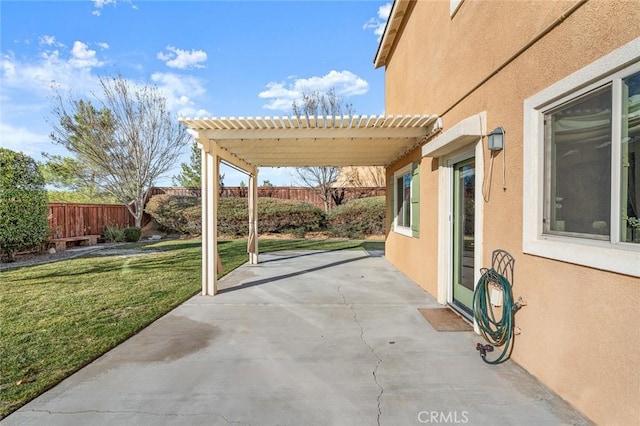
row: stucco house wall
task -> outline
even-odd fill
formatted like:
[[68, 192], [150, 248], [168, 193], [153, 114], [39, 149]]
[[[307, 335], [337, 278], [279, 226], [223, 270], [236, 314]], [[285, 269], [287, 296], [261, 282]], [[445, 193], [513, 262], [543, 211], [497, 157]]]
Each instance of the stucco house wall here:
[[[427, 204], [432, 203], [432, 197], [435, 193], [437, 202], [438, 185], [437, 173], [423, 173], [422, 171], [431, 169], [432, 163], [437, 165], [437, 161], [430, 158], [421, 158], [421, 151], [416, 149], [387, 170], [386, 180], [387, 184], [386, 197], [386, 205], [390, 207], [387, 223], [387, 236], [385, 246], [386, 257], [407, 276], [426, 290], [435, 295], [437, 291], [437, 250], [437, 235], [438, 229], [437, 210], [433, 208], [423, 208]], [[420, 238], [415, 238], [390, 231], [391, 227], [391, 216], [393, 208], [393, 172], [413, 162], [419, 162], [421, 172], [419, 176], [420, 180], [421, 199], [426, 201], [421, 202], [420, 217]]]
[[[483, 207], [482, 242], [483, 266], [490, 266], [492, 249], [508, 250], [515, 258], [514, 297], [521, 296], [527, 304], [515, 317], [520, 331], [511, 358], [598, 424], [636, 424], [640, 415], [640, 332], [635, 315], [640, 299], [640, 278], [525, 254], [523, 250], [523, 188], [525, 180], [523, 162], [524, 100], [640, 36], [640, 8], [637, 1], [480, 1], [464, 0], [454, 16], [450, 16], [450, 1], [416, 1], [409, 8], [394, 47], [386, 62], [386, 114], [439, 114], [445, 131], [468, 117], [486, 111], [486, 130], [501, 126], [506, 129], [506, 148], [495, 156], [491, 182], [477, 182], [490, 186], [489, 200], [475, 199]], [[387, 258], [413, 280], [432, 294], [438, 297], [438, 227], [438, 158], [423, 157], [419, 148], [387, 169], [387, 183], [394, 172], [412, 162], [420, 162], [420, 236], [414, 239], [389, 230], [386, 245]], [[489, 179], [490, 154], [484, 139], [484, 179]], [[500, 71], [496, 68], [522, 49], [521, 53]], [[561, 16], [574, 5], [575, 9], [565, 20]], [[526, 48], [546, 28], [546, 34]], [[505, 164], [504, 183], [502, 173], [503, 155]]]

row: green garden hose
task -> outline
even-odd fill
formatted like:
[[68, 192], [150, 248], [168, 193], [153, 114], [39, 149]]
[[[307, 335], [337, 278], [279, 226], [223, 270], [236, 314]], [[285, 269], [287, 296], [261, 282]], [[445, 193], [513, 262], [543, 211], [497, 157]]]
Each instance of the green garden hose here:
[[[510, 357], [513, 346], [514, 314], [519, 307], [514, 304], [511, 285], [507, 279], [493, 269], [488, 269], [481, 276], [476, 286], [473, 297], [474, 318], [482, 335], [491, 346], [478, 344], [477, 349], [481, 354], [483, 361], [489, 364], [498, 364], [505, 361]], [[491, 303], [491, 288], [495, 288], [502, 292], [502, 307], [494, 307]], [[493, 352], [493, 346], [503, 347], [502, 352], [495, 360], [486, 360], [486, 352]]]

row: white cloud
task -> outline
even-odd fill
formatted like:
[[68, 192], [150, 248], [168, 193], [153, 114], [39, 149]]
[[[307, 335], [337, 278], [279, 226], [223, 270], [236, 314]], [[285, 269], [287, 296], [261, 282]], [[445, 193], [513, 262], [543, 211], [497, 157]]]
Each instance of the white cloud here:
[[387, 20], [391, 12], [392, 7], [392, 3], [386, 3], [386, 4], [379, 7], [378, 12], [378, 16], [380, 19]]
[[169, 45], [165, 48], [169, 53], [159, 52], [157, 54], [157, 58], [165, 62], [168, 67], [180, 69], [204, 68], [204, 65], [200, 64], [207, 61], [207, 53], [201, 50], [193, 50], [189, 51], [180, 49]]
[[50, 151], [55, 148], [49, 138], [48, 134], [35, 132], [25, 127], [18, 127], [5, 123], [0, 123], [1, 146], [11, 150], [24, 153], [38, 160], [42, 151]]
[[36, 60], [27, 60], [16, 58], [12, 52], [4, 54], [0, 59], [0, 78], [2, 82], [1, 91], [14, 89], [21, 92], [25, 91], [45, 96], [54, 88], [64, 90], [73, 89], [78, 92], [85, 92], [89, 89], [95, 87], [95, 78], [92, 74], [92, 69], [103, 64], [97, 57], [95, 51], [89, 49], [85, 43], [76, 41], [71, 52], [63, 48], [43, 51]]
[[93, 2], [95, 9], [91, 13], [95, 16], [100, 16], [102, 12], [102, 9], [107, 5], [112, 4], [114, 5], [118, 2], [115, 0], [93, 0]]
[[368, 92], [369, 86], [368, 82], [349, 71], [337, 71], [333, 70], [321, 77], [316, 76], [308, 78], [300, 78], [290, 79], [286, 82], [269, 82], [266, 89], [257, 95], [263, 99], [269, 100], [263, 107], [270, 110], [278, 110], [290, 112], [293, 101], [301, 99], [303, 93], [313, 92], [317, 91], [322, 92], [326, 92], [333, 87], [338, 95], [344, 97], [349, 97], [358, 95], [362, 95]]
[[48, 35], [44, 35], [39, 38], [39, 43], [40, 45], [53, 46], [64, 47], [65, 45], [57, 41], [56, 40], [55, 36]]
[[93, 0], [94, 6], [95, 7], [99, 9], [102, 9], [105, 5], [112, 4], [116, 4], [116, 0]]
[[95, 9], [91, 12], [95, 16], [101, 16], [104, 6], [110, 4], [116, 4], [116, 0], [93, 0], [94, 5]]
[[258, 97], [265, 99], [270, 99], [269, 103], [263, 106], [266, 109], [274, 110], [291, 111], [293, 101], [301, 98], [302, 93], [292, 89], [287, 89], [285, 86], [286, 83], [271, 82], [267, 84], [267, 90], [259, 93]]
[[55, 37], [53, 36], [47, 35], [43, 35], [45, 36], [41, 36], [39, 40], [40, 44], [49, 45], [49, 46], [54, 44], [55, 42]]
[[50, 111], [50, 101], [54, 90], [59, 89], [63, 91], [72, 90], [78, 93], [86, 94], [97, 85], [89, 67], [79, 68], [72, 65], [67, 51], [61, 50], [44, 51], [37, 57], [30, 60], [16, 58], [12, 53], [4, 54], [0, 60], [0, 103], [0, 145], [16, 151], [21, 151], [37, 160], [40, 159], [40, 152], [58, 152], [61, 148], [51, 143], [48, 134], [51, 128], [47, 122]]
[[98, 67], [104, 65], [96, 57], [96, 51], [88, 49], [88, 45], [80, 41], [75, 41], [72, 48], [71, 53], [72, 56], [69, 62], [72, 66], [79, 68], [85, 68]]
[[196, 108], [194, 99], [201, 97], [206, 93], [204, 82], [197, 78], [173, 73], [163, 73], [157, 72], [152, 74], [151, 81], [156, 84], [166, 98], [168, 107], [180, 116], [191, 117], [199, 117], [211, 115], [208, 111]]
[[97, 42], [99, 43], [95, 43], [104, 50], [109, 49], [110, 47], [108, 43], [104, 42]]
[[208, 110], [204, 109], [198, 109], [187, 107], [183, 107], [185, 108], [181, 108], [178, 112], [178, 116], [181, 117], [195, 118], [202, 117], [209, 117], [212, 115], [211, 114]]
[[119, 3], [123, 3], [124, 2], [129, 4], [133, 10], [138, 10], [138, 6], [134, 4], [132, 0], [92, 0], [95, 8], [91, 13], [95, 16], [101, 16], [103, 8], [108, 5], [112, 5], [115, 6]]
[[392, 3], [387, 3], [381, 6], [380, 6], [377, 12], [377, 18], [375, 17], [370, 18], [363, 26], [363, 29], [373, 29], [374, 34], [378, 36], [378, 42], [380, 41], [383, 33], [392, 8]]

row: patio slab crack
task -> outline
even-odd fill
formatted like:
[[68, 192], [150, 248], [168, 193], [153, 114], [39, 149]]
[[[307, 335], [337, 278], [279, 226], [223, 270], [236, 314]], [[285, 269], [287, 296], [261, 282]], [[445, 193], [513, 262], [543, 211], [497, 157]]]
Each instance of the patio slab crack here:
[[382, 362], [382, 358], [378, 355], [372, 346], [364, 337], [364, 328], [362, 324], [359, 320], [355, 309], [353, 304], [348, 303], [345, 296], [341, 290], [342, 285], [337, 286], [337, 290], [342, 297], [344, 305], [349, 307], [352, 312], [354, 321], [360, 329], [360, 338], [377, 360], [376, 364], [372, 372], [373, 379], [380, 391], [377, 397], [377, 408], [378, 412], [377, 417], [377, 425], [380, 426], [381, 422], [380, 422], [382, 414], [381, 407], [381, 398], [384, 392], [384, 389], [378, 380], [377, 373], [379, 367]]

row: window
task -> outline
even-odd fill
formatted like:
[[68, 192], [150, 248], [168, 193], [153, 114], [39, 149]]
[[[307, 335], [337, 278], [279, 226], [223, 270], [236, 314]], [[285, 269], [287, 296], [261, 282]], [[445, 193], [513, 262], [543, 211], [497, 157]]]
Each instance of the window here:
[[640, 39], [637, 39], [573, 74], [526, 100], [524, 121], [523, 248], [525, 252], [551, 258], [640, 277], [640, 56]]
[[393, 223], [395, 231], [401, 234], [414, 237], [419, 236], [419, 163], [414, 163], [406, 166], [396, 172], [393, 177], [393, 203], [394, 220]]
[[[547, 111], [544, 115], [545, 173], [545, 182], [543, 227], [544, 233], [605, 240], [612, 242], [640, 243], [640, 211], [636, 188], [640, 189], [640, 173], [635, 173], [640, 164], [636, 164], [636, 152], [640, 139], [640, 71], [627, 76], [614, 77], [602, 87], [588, 92]], [[613, 176], [612, 159], [614, 149], [620, 155], [615, 159], [622, 176]], [[620, 193], [620, 204], [612, 209], [612, 193]], [[613, 226], [613, 222], [621, 224], [619, 237]]]
[[544, 232], [591, 238], [604, 238], [609, 233], [611, 188], [611, 146], [612, 136], [611, 105], [612, 101], [611, 86], [595, 91], [560, 106], [546, 113], [544, 121], [545, 129], [545, 199]]

